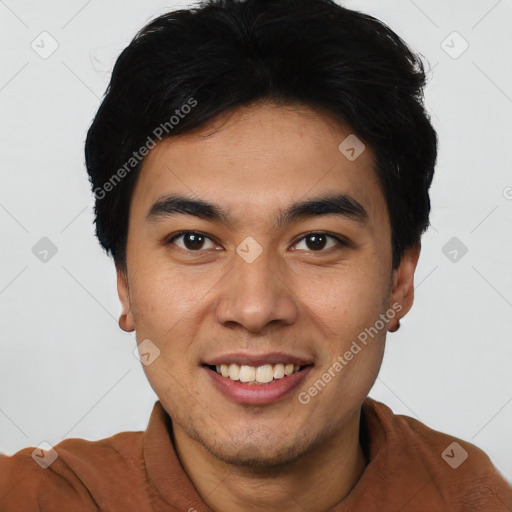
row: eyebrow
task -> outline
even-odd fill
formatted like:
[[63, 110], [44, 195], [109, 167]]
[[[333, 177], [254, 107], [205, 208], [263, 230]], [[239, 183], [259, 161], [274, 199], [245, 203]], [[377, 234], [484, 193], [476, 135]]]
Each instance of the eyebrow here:
[[[369, 215], [361, 203], [349, 195], [341, 193], [334, 193], [308, 199], [304, 201], [294, 203], [284, 210], [279, 210], [279, 214], [275, 221], [275, 226], [278, 228], [297, 221], [326, 215], [336, 215], [364, 224], [368, 223]], [[194, 216], [199, 218], [232, 226], [234, 222], [229, 212], [217, 205], [201, 199], [195, 199], [178, 195], [169, 195], [161, 198], [154, 203], [147, 214], [146, 220], [151, 222], [181, 214]]]

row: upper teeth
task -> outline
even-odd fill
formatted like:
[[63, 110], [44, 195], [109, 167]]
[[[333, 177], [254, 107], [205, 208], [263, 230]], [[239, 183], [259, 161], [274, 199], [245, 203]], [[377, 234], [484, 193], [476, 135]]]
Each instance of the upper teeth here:
[[300, 365], [288, 364], [274, 364], [276, 365], [267, 364], [257, 367], [235, 364], [233, 363], [229, 365], [223, 364], [216, 366], [216, 371], [224, 377], [237, 381], [249, 383], [251, 382], [266, 383], [270, 382], [274, 379], [279, 379], [296, 372], [300, 369]]

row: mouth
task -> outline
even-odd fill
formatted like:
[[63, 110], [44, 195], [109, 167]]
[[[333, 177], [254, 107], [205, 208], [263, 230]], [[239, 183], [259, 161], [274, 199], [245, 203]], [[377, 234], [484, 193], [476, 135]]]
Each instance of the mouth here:
[[313, 365], [311, 364], [301, 365], [290, 363], [285, 364], [281, 363], [273, 364], [266, 364], [258, 366], [242, 365], [231, 363], [232, 364], [208, 365], [202, 365], [210, 370], [223, 377], [235, 382], [245, 383], [249, 385], [267, 385], [271, 383], [288, 377], [302, 371], [306, 368]]
[[285, 398], [304, 381], [314, 366], [313, 363], [295, 359], [293, 361], [285, 360], [262, 363], [261, 358], [255, 365], [254, 358], [250, 361], [240, 356], [237, 362], [230, 362], [210, 361], [201, 365], [216, 389], [220, 391], [223, 396], [238, 404], [253, 405], [262, 405], [274, 403]]

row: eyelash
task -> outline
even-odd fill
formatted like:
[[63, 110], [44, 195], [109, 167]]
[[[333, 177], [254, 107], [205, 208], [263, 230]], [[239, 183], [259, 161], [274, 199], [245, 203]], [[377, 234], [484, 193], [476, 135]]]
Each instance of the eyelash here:
[[[326, 250], [322, 249], [317, 251], [312, 250], [308, 250], [308, 252], [317, 253], [325, 253], [342, 248], [346, 248], [350, 245], [348, 241], [339, 236], [334, 235], [326, 232], [320, 231], [313, 231], [307, 233], [294, 243], [294, 246], [306, 239], [308, 236], [317, 235], [323, 235], [328, 238], [332, 238], [338, 242], [338, 247], [330, 247]], [[170, 245], [172, 243], [177, 239], [187, 234], [194, 234], [202, 236], [211, 241], [215, 243], [208, 235], [199, 231], [193, 231], [190, 230], [186, 231], [182, 231], [175, 234], [167, 240], [166, 245]], [[196, 253], [205, 252], [206, 250], [202, 249], [194, 250], [178, 247], [180, 249], [189, 253]]]

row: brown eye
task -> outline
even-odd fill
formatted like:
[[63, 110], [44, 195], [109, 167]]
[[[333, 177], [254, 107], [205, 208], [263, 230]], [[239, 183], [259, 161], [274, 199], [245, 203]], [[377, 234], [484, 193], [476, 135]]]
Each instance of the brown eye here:
[[[344, 241], [332, 235], [329, 235], [325, 233], [310, 233], [304, 237], [296, 244], [295, 249], [304, 250], [308, 250], [316, 252], [321, 252], [325, 249], [330, 249], [337, 246], [337, 245], [343, 247], [348, 245]], [[304, 247], [299, 247], [302, 243]]]
[[171, 238], [168, 243], [174, 243], [182, 249], [190, 251], [199, 251], [203, 249], [209, 249], [217, 247], [210, 238], [203, 234], [196, 232], [190, 231], [186, 231], [178, 234]]

